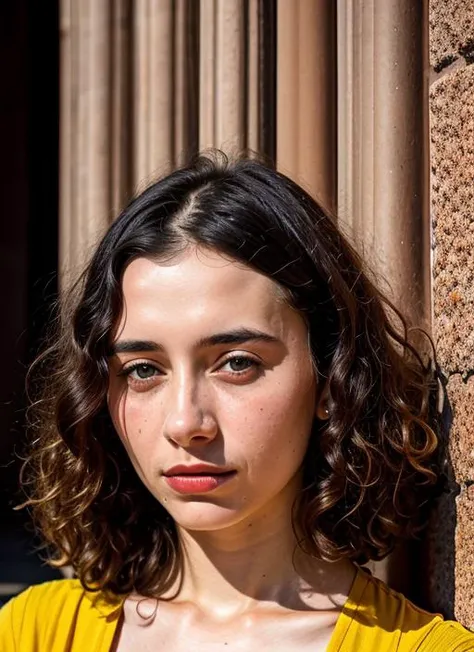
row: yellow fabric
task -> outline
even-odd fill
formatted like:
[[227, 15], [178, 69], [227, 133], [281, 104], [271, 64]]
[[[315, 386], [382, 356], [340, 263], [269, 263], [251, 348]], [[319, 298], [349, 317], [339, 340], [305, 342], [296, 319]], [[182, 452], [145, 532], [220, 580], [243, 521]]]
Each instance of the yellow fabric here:
[[470, 652], [474, 651], [474, 635], [454, 621], [444, 621], [440, 615], [429, 613], [415, 606], [402, 595], [390, 589], [383, 583], [359, 568], [348, 599], [338, 620], [327, 652]]
[[[0, 612], [0, 652], [109, 652], [120, 616], [123, 599], [107, 600], [103, 594], [85, 592], [77, 580], [61, 580], [32, 587], [8, 603]], [[359, 570], [344, 608], [338, 620], [327, 652], [474, 652], [474, 636], [457, 623], [445, 621], [438, 615], [430, 614], [414, 606], [401, 595], [393, 591], [364, 571]]]

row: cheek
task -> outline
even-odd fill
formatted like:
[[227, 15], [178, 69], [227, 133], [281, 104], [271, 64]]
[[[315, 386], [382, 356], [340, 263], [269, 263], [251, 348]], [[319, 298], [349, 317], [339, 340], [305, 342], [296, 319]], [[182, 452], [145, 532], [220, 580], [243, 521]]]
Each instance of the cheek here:
[[302, 372], [295, 371], [282, 380], [273, 383], [271, 390], [267, 395], [261, 398], [262, 414], [272, 421], [276, 420], [285, 425], [292, 424], [297, 431], [309, 423], [311, 424], [315, 413], [315, 383], [312, 375]]
[[151, 417], [150, 407], [141, 400], [132, 399], [125, 394], [116, 404], [109, 400], [109, 408], [116, 431], [124, 446], [131, 463], [140, 479], [150, 492], [154, 493], [155, 460], [157, 453], [157, 443], [159, 439], [156, 435], [157, 420], [155, 416]]
[[[156, 441], [155, 433], [159, 419], [156, 410], [156, 406], [152, 409], [150, 405], [150, 398], [131, 397], [126, 389], [116, 393], [113, 389], [109, 391], [108, 402], [109, 412], [117, 433], [132, 458], [146, 456], [154, 440]], [[150, 417], [153, 412], [153, 418]]]
[[[315, 388], [312, 377], [305, 381], [295, 375], [294, 382], [275, 382], [259, 391], [250, 392], [243, 409], [241, 403], [234, 405], [232, 410], [227, 411], [226, 416], [230, 431], [235, 432], [237, 442], [245, 443], [251, 452], [253, 462], [258, 464], [260, 456], [265, 457], [267, 466], [269, 453], [272, 459], [287, 456], [292, 462], [296, 459], [301, 460], [306, 451], [314, 417], [315, 395]], [[241, 424], [237, 429], [234, 424]]]

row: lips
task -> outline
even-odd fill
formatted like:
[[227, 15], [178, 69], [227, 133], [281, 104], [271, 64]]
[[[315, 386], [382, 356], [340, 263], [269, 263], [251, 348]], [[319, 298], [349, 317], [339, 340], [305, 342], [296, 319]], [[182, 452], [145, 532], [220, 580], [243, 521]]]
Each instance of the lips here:
[[205, 493], [216, 489], [232, 479], [236, 474], [235, 470], [204, 464], [198, 464], [194, 465], [176, 465], [166, 470], [163, 475], [168, 485], [175, 491], [182, 494], [190, 494]]
[[231, 469], [200, 463], [201, 464], [189, 465], [175, 465], [162, 473], [167, 477], [189, 475], [220, 475], [228, 473], [232, 470]]

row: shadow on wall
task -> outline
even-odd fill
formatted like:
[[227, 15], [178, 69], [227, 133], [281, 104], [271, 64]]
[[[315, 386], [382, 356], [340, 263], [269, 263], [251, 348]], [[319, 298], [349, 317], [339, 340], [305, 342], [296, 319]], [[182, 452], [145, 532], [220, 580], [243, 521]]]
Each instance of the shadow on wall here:
[[421, 584], [423, 588], [420, 597], [420, 603], [430, 610], [441, 613], [446, 618], [455, 619], [455, 545], [456, 521], [456, 499], [460, 491], [459, 485], [455, 482], [454, 473], [449, 450], [449, 440], [453, 419], [453, 412], [447, 393], [447, 380], [438, 368], [438, 377], [442, 387], [442, 408], [439, 420], [440, 462], [444, 477], [439, 497], [435, 501], [431, 515], [428, 530], [422, 545], [423, 558], [420, 566], [422, 570]]

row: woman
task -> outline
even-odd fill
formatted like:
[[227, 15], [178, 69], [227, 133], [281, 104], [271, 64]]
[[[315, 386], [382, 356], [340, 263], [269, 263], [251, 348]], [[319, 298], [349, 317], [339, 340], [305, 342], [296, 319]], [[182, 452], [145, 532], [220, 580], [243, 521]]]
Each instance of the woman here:
[[389, 554], [397, 540], [417, 535], [426, 518], [426, 504], [437, 482], [436, 437], [429, 423], [429, 399], [434, 381], [407, 336], [403, 320], [369, 281], [356, 254], [321, 208], [296, 183], [255, 161], [243, 160], [230, 164], [218, 156], [203, 157], [151, 186], [128, 206], [107, 232], [62, 314], [60, 334], [38, 364], [45, 387], [36, 423], [37, 435], [30, 461], [29, 504], [58, 565], [72, 565], [77, 578], [33, 587], [9, 603], [1, 613], [1, 650], [42, 651], [220, 650], [331, 651], [474, 650], [474, 637], [457, 624], [420, 610], [355, 565]]

